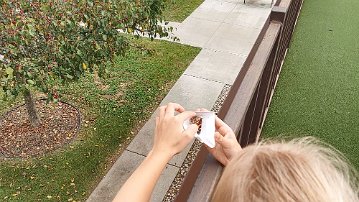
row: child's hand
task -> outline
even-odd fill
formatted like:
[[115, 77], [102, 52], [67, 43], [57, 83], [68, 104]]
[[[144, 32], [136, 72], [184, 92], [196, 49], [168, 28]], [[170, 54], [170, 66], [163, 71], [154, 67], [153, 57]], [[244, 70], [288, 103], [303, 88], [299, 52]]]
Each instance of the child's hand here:
[[[185, 111], [181, 105], [174, 103], [170, 103], [166, 106], [159, 107], [159, 115], [156, 119], [156, 125], [154, 143], [153, 150], [150, 152], [158, 154], [167, 155], [170, 157], [180, 152], [190, 143], [199, 127], [194, 124], [190, 125], [185, 132], [183, 128], [183, 123], [185, 120], [195, 116], [195, 112]], [[175, 116], [176, 111], [181, 113]]]
[[220, 162], [225, 166], [226, 166], [233, 156], [237, 153], [242, 149], [237, 140], [235, 135], [230, 127], [217, 117], [216, 118], [216, 123], [215, 121], [217, 131], [215, 134], [215, 138], [216, 144], [215, 148], [211, 148], [207, 147], [207, 148], [212, 155]]

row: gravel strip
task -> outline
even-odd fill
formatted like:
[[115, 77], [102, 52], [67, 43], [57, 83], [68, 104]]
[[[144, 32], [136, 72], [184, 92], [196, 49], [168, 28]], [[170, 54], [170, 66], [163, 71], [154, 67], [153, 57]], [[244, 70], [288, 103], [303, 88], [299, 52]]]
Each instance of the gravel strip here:
[[[163, 202], [167, 202], [174, 201], [176, 197], [183, 182], [184, 178], [188, 172], [190, 167], [191, 167], [193, 161], [196, 157], [199, 150], [202, 144], [201, 142], [200, 142], [196, 139], [193, 144], [183, 163], [178, 172], [175, 178], [167, 192], [163, 200]], [[225, 99], [226, 98], [231, 87], [231, 85], [226, 84], [223, 88], [220, 94], [211, 110], [217, 113], [221, 107]]]

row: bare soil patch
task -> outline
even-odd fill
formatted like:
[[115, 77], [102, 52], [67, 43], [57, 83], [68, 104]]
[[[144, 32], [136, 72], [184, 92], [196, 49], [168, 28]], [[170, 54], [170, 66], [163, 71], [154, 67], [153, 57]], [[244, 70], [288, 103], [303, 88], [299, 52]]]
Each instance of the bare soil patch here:
[[36, 103], [36, 107], [42, 123], [37, 127], [32, 127], [28, 119], [27, 113], [25, 105], [14, 108], [0, 117], [0, 157], [5, 158], [11, 158], [18, 157], [22, 158], [39, 156], [57, 149], [70, 142], [75, 137], [80, 126], [81, 115], [79, 111], [72, 105], [62, 102], [56, 103], [58, 104], [50, 103], [46, 104], [46, 100], [38, 100]]

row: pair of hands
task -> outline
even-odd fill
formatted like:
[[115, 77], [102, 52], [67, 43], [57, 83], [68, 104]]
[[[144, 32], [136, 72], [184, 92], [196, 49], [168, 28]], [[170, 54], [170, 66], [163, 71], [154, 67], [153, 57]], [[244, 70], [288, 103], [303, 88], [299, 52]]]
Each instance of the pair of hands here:
[[[196, 115], [195, 112], [185, 110], [181, 105], [174, 103], [170, 103], [167, 105], [159, 108], [159, 114], [156, 119], [156, 123], [154, 143], [152, 153], [166, 154], [171, 157], [180, 152], [192, 141], [198, 129], [198, 126], [194, 124], [190, 125], [186, 130], [183, 130], [183, 122], [188, 119]], [[216, 127], [215, 138], [216, 144], [215, 148], [206, 147], [212, 155], [220, 162], [224, 165], [226, 165], [234, 155], [241, 150], [241, 148], [231, 128], [217, 117], [215, 123]], [[206, 111], [208, 110], [202, 109], [198, 111]], [[180, 114], [175, 115], [176, 111]]]

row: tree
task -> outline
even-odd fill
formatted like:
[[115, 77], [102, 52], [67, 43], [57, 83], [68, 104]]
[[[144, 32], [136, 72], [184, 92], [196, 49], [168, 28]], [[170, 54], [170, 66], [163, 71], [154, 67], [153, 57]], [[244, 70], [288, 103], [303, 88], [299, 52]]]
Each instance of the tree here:
[[0, 0], [0, 80], [0, 96], [7, 97], [22, 95], [24, 96], [30, 122], [34, 127], [40, 124], [32, 96], [32, 90], [36, 90], [47, 94], [49, 99], [57, 99], [56, 83], [61, 83], [79, 79], [86, 72], [97, 72], [101, 75], [105, 70], [105, 65], [100, 65], [105, 61], [112, 60], [115, 55], [122, 54], [126, 51], [128, 44], [125, 36], [119, 30], [131, 33], [138, 32], [144, 35], [146, 34], [153, 39], [156, 36], [168, 36], [167, 29], [159, 25], [162, 20], [162, 11], [164, 7], [162, 0]]

